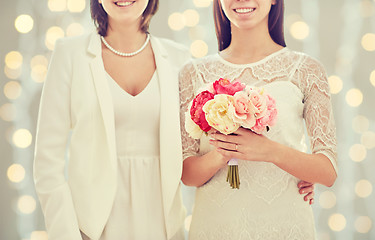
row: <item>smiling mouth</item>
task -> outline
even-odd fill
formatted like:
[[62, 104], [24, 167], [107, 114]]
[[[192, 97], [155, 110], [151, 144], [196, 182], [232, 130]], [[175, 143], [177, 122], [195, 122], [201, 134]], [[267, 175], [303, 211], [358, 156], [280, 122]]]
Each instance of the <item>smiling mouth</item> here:
[[131, 5], [135, 3], [135, 1], [117, 1], [119, 2], [115, 2], [115, 6], [116, 5], [120, 7], [126, 7]]
[[245, 14], [243, 13], [249, 13], [255, 11], [255, 8], [237, 8], [233, 10], [237, 13]]

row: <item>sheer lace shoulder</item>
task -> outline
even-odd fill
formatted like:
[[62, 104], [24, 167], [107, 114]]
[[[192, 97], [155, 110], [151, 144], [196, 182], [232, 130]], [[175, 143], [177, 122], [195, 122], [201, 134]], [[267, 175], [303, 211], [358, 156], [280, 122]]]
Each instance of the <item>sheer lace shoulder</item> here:
[[295, 71], [295, 76], [293, 79], [296, 81], [304, 96], [303, 103], [304, 101], [304, 109], [303, 114], [310, 139], [312, 153], [321, 153], [329, 158], [337, 174], [336, 131], [333, 113], [332, 109], [330, 91], [328, 82], [326, 72], [322, 64], [317, 60], [311, 57], [301, 53], [295, 53], [303, 56], [300, 64]]
[[191, 102], [195, 96], [197, 82], [198, 82], [200, 77], [197, 72], [195, 63], [192, 60], [185, 65], [180, 71], [179, 76], [179, 81], [180, 103], [180, 115], [181, 135], [183, 154], [183, 159], [186, 159], [188, 157], [193, 156], [198, 154], [200, 141], [195, 139], [191, 138], [187, 132], [185, 126], [185, 118], [188, 107]]

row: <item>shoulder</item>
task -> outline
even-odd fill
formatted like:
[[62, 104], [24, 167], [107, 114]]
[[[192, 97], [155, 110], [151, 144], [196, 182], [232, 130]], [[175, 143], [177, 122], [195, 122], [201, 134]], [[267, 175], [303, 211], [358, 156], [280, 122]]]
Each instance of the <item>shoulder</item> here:
[[215, 65], [218, 64], [219, 59], [217, 55], [218, 54], [212, 54], [201, 58], [191, 59], [183, 66], [182, 71], [200, 71], [204, 70], [207, 66], [211, 65]]
[[87, 33], [82, 35], [71, 37], [67, 37], [61, 38], [56, 41], [54, 50], [61, 50], [69, 52], [73, 52], [81, 50], [86, 50], [91, 38], [96, 36], [93, 35], [98, 35], [95, 33]]
[[321, 61], [318, 60], [318, 59], [307, 54], [302, 52], [294, 51], [290, 50], [290, 54], [291, 54], [297, 58], [299, 59], [299, 65], [297, 68], [297, 69], [306, 71], [319, 72], [324, 73], [324, 75], [326, 71], [324, 66]]

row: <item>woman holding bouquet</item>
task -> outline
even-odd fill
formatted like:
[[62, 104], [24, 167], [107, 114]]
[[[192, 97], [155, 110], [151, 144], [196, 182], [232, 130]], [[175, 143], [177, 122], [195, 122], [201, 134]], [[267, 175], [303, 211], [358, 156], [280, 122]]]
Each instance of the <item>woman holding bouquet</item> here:
[[[277, 120], [270, 129], [262, 134], [258, 134], [248, 129], [240, 128], [231, 135], [227, 135], [211, 130], [208, 138], [204, 134], [200, 140], [193, 140], [185, 130], [182, 134], [184, 157], [182, 181], [187, 185], [198, 187], [190, 230], [190, 239], [234, 239], [271, 239], [316, 239], [312, 209], [298, 194], [297, 182], [301, 180], [330, 186], [334, 184], [337, 174], [335, 129], [328, 84], [324, 68], [318, 61], [302, 53], [292, 51], [286, 47], [283, 34], [283, 0], [214, 0], [214, 10], [215, 24], [220, 53], [189, 62], [180, 73], [181, 126], [185, 126], [185, 114], [190, 103], [201, 87], [220, 78], [240, 81], [247, 85], [261, 88], [276, 100]], [[238, 164], [240, 179], [240, 189], [233, 189], [228, 186], [226, 164], [231, 159], [239, 159]], [[192, 121], [186, 121], [186, 128], [192, 137], [201, 134], [202, 130], [191, 125]], [[310, 137], [311, 154], [306, 153], [304, 124]], [[215, 114], [219, 117], [223, 112]]]
[[[97, 32], [78, 37], [65, 39], [57, 42], [50, 64], [41, 99], [37, 133], [34, 172], [36, 188], [44, 214], [49, 240], [87, 240], [116, 240], [131, 239], [144, 240], [153, 239], [158, 240], [175, 239], [180, 240], [184, 238], [183, 225], [185, 214], [180, 191], [180, 183], [182, 168], [182, 156], [179, 117], [178, 70], [190, 57], [188, 50], [178, 44], [152, 36], [148, 32], [149, 21], [158, 8], [158, 0], [91, 0], [91, 9], [92, 17], [97, 27]], [[65, 164], [66, 149], [69, 149], [68, 159], [69, 165]], [[68, 173], [68, 179], [64, 174], [66, 169]]]

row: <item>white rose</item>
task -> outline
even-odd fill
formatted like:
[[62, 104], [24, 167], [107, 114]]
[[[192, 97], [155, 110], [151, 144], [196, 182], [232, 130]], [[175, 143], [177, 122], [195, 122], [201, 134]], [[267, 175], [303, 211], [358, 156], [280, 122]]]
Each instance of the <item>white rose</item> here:
[[188, 133], [192, 138], [196, 139], [200, 139], [203, 133], [204, 133], [198, 125], [194, 123], [195, 122], [191, 119], [189, 111], [188, 110], [185, 114], [185, 128]]

